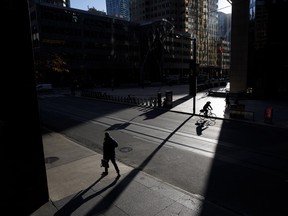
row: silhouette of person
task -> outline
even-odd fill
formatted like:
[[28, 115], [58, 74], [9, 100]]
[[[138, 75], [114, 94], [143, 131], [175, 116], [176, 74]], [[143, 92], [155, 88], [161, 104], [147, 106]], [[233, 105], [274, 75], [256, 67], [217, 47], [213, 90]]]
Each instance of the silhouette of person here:
[[213, 110], [212, 106], [210, 104], [212, 103], [209, 101], [207, 101], [205, 105], [203, 107], [204, 116], [207, 117], [208, 111], [209, 110]]
[[105, 170], [102, 174], [103, 175], [108, 175], [109, 161], [112, 163], [116, 171], [118, 176], [120, 176], [120, 172], [117, 164], [115, 158], [115, 148], [119, 147], [118, 146], [118, 142], [107, 132], [105, 132], [105, 135], [103, 145], [103, 158], [106, 163], [101, 165], [104, 166]]
[[228, 108], [230, 107], [230, 97], [229, 93], [227, 93], [225, 99], [227, 109]]

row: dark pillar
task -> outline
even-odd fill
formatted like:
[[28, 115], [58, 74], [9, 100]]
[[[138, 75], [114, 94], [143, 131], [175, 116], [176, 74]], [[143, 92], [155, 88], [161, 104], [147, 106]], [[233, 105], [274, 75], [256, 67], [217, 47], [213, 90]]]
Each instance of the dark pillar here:
[[162, 107], [162, 99], [161, 92], [159, 92], [158, 91], [157, 96], [158, 107]]
[[2, 69], [5, 68], [1, 73], [0, 84], [0, 96], [1, 100], [0, 113], [0, 134], [2, 169], [2, 185], [4, 188], [2, 191], [2, 211], [6, 212], [10, 215], [19, 215], [26, 216], [32, 213], [49, 200], [44, 154], [42, 142], [42, 138], [38, 108], [38, 101], [37, 97], [33, 55], [31, 39], [29, 10], [27, 0], [21, 1], [11, 1], [5, 0], [2, 6], [3, 13], [1, 13], [2, 19], [2, 41], [6, 44], [2, 46]]

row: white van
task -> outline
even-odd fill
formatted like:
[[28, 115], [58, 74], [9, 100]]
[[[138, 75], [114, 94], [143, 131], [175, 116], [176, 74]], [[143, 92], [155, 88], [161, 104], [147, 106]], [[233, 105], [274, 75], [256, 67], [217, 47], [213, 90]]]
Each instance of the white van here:
[[44, 84], [37, 84], [37, 86], [36, 87], [38, 92], [48, 91], [52, 91], [53, 89], [53, 88], [52, 84], [46, 83], [42, 83]]

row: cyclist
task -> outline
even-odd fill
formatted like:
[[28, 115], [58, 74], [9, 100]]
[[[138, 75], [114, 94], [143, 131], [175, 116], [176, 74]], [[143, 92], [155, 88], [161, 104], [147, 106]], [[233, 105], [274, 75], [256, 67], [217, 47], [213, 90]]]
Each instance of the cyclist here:
[[209, 110], [213, 110], [212, 106], [210, 104], [212, 103], [209, 101], [207, 101], [205, 105], [203, 107], [202, 111], [204, 112], [204, 116], [207, 117], [208, 111]]

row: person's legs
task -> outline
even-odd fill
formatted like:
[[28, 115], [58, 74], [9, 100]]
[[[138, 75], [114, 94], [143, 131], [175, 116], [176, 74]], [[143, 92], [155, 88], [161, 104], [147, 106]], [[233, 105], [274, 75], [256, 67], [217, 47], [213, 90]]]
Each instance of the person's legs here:
[[111, 158], [111, 163], [112, 163], [118, 175], [120, 175], [120, 172], [117, 164], [115, 158], [113, 158], [112, 160]]
[[108, 167], [105, 167], [105, 173], [108, 173]]
[[104, 165], [104, 173], [103, 171], [102, 175], [108, 175], [109, 161], [109, 159], [105, 159], [107, 160], [107, 163], [105, 167]]

